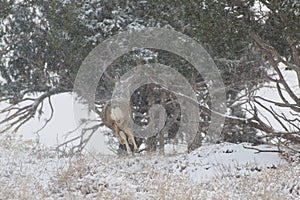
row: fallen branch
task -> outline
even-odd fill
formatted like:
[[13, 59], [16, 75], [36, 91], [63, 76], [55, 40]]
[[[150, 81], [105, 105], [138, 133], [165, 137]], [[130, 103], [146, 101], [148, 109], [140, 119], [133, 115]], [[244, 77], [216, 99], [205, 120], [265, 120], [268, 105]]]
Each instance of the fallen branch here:
[[281, 150], [269, 149], [271, 150], [267, 149], [261, 149], [253, 147], [251, 147], [243, 145], [243, 148], [248, 149], [255, 150], [258, 152], [255, 152], [255, 154], [263, 152], [271, 152], [278, 153], [282, 153], [282, 151]]

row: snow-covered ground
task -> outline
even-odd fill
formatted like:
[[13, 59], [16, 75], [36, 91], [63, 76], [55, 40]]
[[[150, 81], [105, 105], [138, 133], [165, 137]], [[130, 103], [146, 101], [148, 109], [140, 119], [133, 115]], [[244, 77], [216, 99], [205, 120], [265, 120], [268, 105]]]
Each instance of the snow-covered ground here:
[[[300, 168], [299, 163], [289, 163], [276, 152], [262, 152], [258, 154], [256, 150], [245, 148], [250, 144], [231, 144], [227, 143], [214, 145], [206, 145], [189, 154], [176, 154], [163, 156], [157, 155], [143, 155], [120, 157], [109, 155], [104, 155], [87, 151], [80, 155], [71, 158], [63, 157], [59, 158], [56, 152], [40, 144], [24, 142], [18, 135], [0, 135], [0, 199], [300, 199]], [[277, 148], [269, 146], [255, 146], [255, 148], [268, 150]]]

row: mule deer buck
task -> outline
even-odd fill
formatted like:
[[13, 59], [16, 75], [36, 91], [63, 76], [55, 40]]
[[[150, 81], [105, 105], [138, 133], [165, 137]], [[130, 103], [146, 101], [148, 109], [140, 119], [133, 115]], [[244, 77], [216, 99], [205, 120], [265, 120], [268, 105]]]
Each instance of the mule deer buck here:
[[120, 143], [125, 144], [128, 153], [132, 152], [128, 143], [129, 141], [134, 147], [134, 152], [137, 152], [138, 148], [135, 141], [132, 128], [131, 119], [131, 115], [132, 111], [130, 105], [129, 106], [127, 102], [118, 102], [112, 105], [110, 101], [105, 104], [105, 105], [102, 110], [101, 119], [102, 117], [103, 124], [114, 131], [118, 138]]

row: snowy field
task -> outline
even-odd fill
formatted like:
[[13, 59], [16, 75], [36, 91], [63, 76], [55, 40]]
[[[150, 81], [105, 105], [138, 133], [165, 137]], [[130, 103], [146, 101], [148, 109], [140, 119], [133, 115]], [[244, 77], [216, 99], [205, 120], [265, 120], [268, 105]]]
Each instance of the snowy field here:
[[[56, 152], [40, 144], [25, 142], [16, 135], [0, 135], [0, 199], [106, 199], [273, 199], [300, 199], [300, 165], [295, 162], [288, 162], [276, 152], [262, 152], [258, 154], [256, 150], [243, 147], [252, 147], [248, 144], [231, 144], [227, 143], [215, 145], [205, 145], [199, 149], [189, 154], [175, 154], [163, 156], [155, 155], [141, 155], [125, 157], [119, 157], [111, 155], [104, 155], [92, 152], [85, 152], [81, 155], [70, 158], [60, 158]], [[264, 145], [254, 147], [265, 150], [271, 150], [276, 148]]]

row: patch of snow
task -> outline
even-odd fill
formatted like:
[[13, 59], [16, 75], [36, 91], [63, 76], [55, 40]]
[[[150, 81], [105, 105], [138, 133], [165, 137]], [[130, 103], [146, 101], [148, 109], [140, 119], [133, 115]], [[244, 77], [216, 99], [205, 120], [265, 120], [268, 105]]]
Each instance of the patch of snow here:
[[[257, 168], [265, 167], [278, 166], [276, 165], [287, 164], [277, 153], [271, 152], [258, 153], [254, 150], [244, 148], [244, 146], [252, 146], [246, 143], [239, 144], [223, 143], [224, 144], [202, 146], [201, 151], [196, 151], [189, 154], [187, 158], [189, 165], [189, 173], [192, 180], [196, 182], [200, 182], [206, 179], [209, 179], [217, 175], [233, 175], [237, 173], [241, 173], [241, 169], [253, 170], [251, 167], [259, 167]], [[256, 148], [263, 150], [266, 149], [275, 149], [277, 148], [267, 145], [261, 145]], [[220, 168], [225, 170], [220, 171]]]

